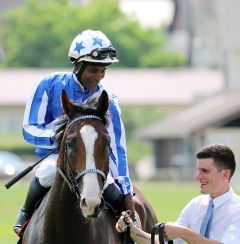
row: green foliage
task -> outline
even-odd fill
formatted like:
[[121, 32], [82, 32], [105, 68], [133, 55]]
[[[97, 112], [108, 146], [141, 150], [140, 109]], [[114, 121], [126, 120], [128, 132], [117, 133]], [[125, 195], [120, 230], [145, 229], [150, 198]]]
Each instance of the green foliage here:
[[8, 12], [5, 16], [5, 21], [0, 30], [0, 39], [6, 54], [6, 56], [1, 66], [22, 67], [65, 67], [69, 65], [67, 55], [70, 44], [73, 38], [81, 31], [85, 29], [100, 29], [107, 35], [112, 42], [114, 47], [118, 50], [119, 58], [121, 62], [115, 66], [136, 67], [153, 67], [176, 66], [184, 64], [185, 60], [181, 55], [168, 53], [165, 49], [166, 36], [162, 30], [143, 29], [137, 21], [123, 14], [120, 9], [117, 0], [92, 0], [85, 4], [71, 5], [68, 0], [56, 1], [58, 0], [46, 1], [28, 0], [23, 7]]
[[63, 66], [67, 64], [66, 55], [67, 50], [65, 43], [69, 43], [67, 32], [64, 26], [64, 21], [69, 17], [65, 10], [66, 5], [58, 3], [58, 1], [43, 1], [37, 2], [33, 0], [29, 0], [24, 8], [18, 9], [9, 13], [7, 18], [7, 22], [3, 29], [1, 34], [6, 51], [6, 55], [5, 66], [24, 67], [24, 66], [35, 67]]

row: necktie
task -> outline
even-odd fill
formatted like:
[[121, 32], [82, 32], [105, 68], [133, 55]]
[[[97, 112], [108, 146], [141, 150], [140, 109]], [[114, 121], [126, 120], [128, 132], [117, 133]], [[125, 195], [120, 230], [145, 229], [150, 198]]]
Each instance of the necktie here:
[[213, 208], [214, 206], [212, 198], [209, 202], [208, 208], [205, 216], [204, 216], [200, 231], [200, 234], [205, 237], [208, 238], [209, 238], [209, 234], [211, 226], [213, 214]]

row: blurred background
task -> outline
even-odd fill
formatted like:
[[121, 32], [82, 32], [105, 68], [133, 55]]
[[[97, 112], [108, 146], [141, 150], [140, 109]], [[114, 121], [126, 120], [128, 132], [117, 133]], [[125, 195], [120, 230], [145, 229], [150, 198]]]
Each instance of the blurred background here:
[[[85, 29], [99, 29], [107, 35], [118, 52], [120, 62], [111, 66], [102, 82], [117, 95], [120, 103], [127, 136], [128, 156], [131, 178], [137, 182], [168, 182], [172, 183], [185, 182], [189, 185], [194, 183], [195, 161], [195, 152], [204, 145], [215, 143], [224, 143], [232, 148], [239, 163], [240, 157], [240, 71], [240, 34], [237, 30], [237, 24], [240, 20], [239, 14], [240, 4], [239, 0], [87, 0], [11, 0], [0, 0], [0, 152], [0, 175], [5, 181], [36, 160], [32, 146], [22, 140], [21, 127], [26, 102], [33, 86], [42, 75], [55, 71], [71, 71], [72, 67], [67, 57], [68, 50], [73, 37]], [[233, 180], [234, 187], [239, 187], [240, 171], [238, 167]], [[12, 157], [19, 156], [14, 160], [6, 159], [6, 150]], [[17, 160], [19, 163], [9, 163]]]

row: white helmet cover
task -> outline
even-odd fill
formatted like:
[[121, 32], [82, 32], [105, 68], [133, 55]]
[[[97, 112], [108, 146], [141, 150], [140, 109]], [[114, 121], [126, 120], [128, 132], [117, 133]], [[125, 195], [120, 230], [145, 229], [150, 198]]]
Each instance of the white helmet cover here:
[[83, 61], [95, 63], [109, 63], [118, 62], [118, 59], [116, 59], [116, 51], [113, 47], [109, 39], [101, 31], [85, 30], [77, 35], [72, 42], [69, 51], [68, 55], [71, 62], [73, 63], [77, 61], [78, 62]]

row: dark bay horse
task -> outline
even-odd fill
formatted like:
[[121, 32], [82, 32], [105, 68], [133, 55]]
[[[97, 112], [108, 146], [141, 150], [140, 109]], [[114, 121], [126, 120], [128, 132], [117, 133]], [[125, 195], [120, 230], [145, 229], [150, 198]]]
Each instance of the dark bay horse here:
[[[110, 139], [107, 129], [108, 120], [107, 115], [109, 104], [109, 100], [107, 92], [103, 91], [97, 100], [95, 105], [77, 105], [71, 102], [64, 91], [62, 93], [62, 106], [68, 120], [65, 126], [60, 148], [57, 164], [58, 170], [53, 185], [33, 215], [25, 231], [22, 242], [24, 244], [95, 244], [107, 244], [122, 243], [122, 235], [115, 230], [116, 219], [105, 206], [102, 195], [102, 191], [109, 169], [108, 163]], [[156, 217], [152, 209], [138, 190], [133, 188], [137, 195], [133, 197], [135, 208], [141, 218], [142, 226], [145, 231], [150, 232], [152, 228], [157, 221]]]

